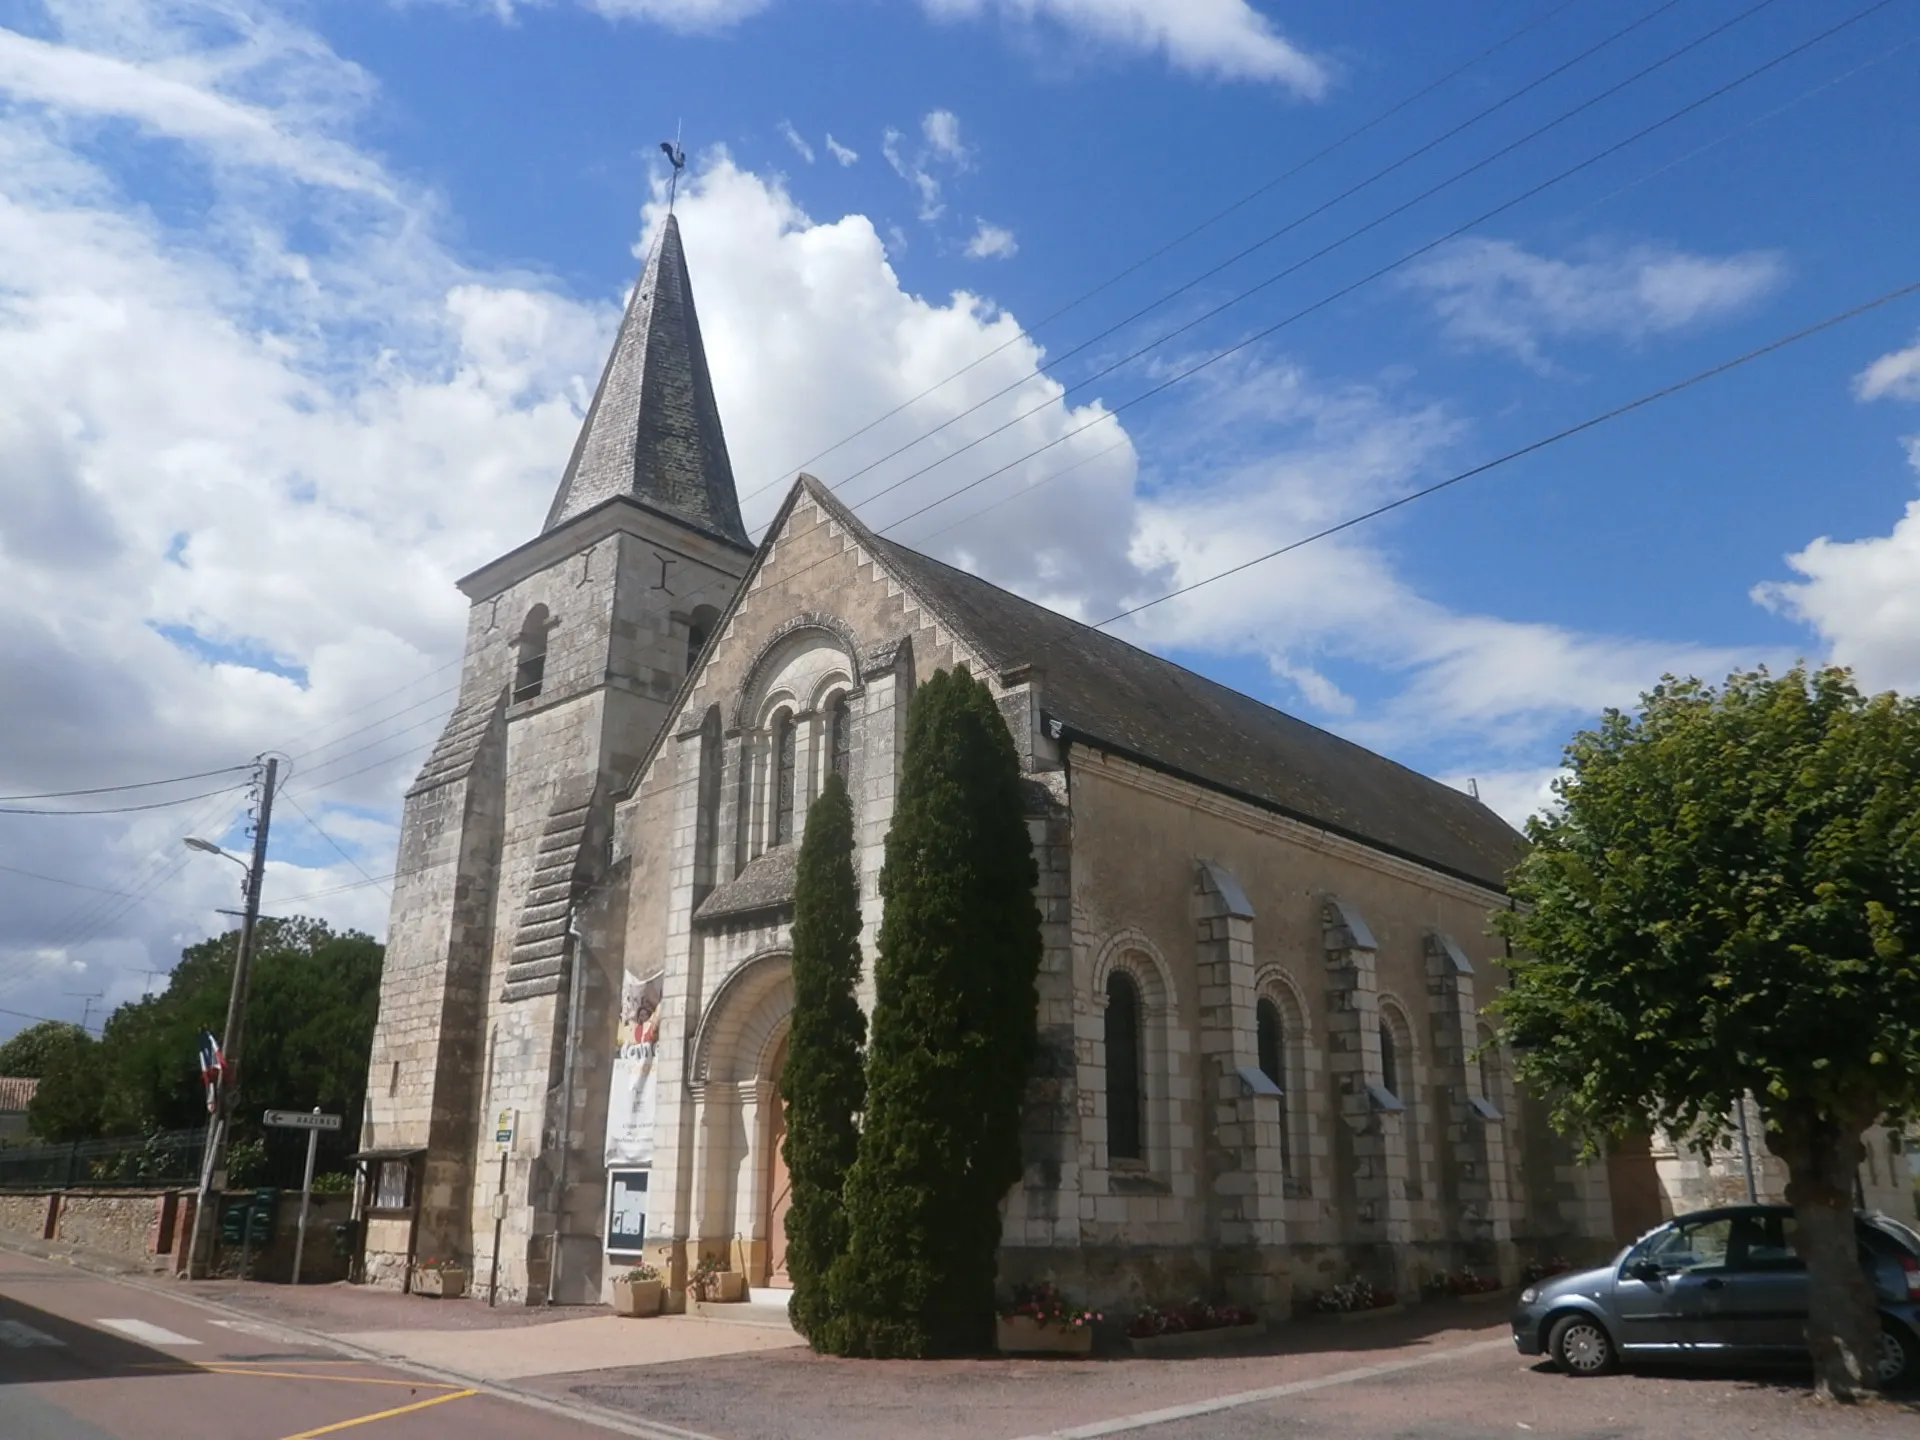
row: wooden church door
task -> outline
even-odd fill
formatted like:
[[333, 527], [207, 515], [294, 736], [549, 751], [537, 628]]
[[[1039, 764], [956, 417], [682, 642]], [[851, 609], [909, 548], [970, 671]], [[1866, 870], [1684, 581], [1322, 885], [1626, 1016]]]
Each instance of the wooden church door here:
[[785, 1105], [778, 1092], [778, 1081], [786, 1059], [787, 1047], [783, 1041], [772, 1068], [774, 1087], [768, 1105], [767, 1142], [767, 1269], [766, 1284], [779, 1287], [791, 1286], [791, 1280], [787, 1270], [787, 1244], [785, 1222], [791, 1199], [791, 1181], [783, 1153], [786, 1125]]

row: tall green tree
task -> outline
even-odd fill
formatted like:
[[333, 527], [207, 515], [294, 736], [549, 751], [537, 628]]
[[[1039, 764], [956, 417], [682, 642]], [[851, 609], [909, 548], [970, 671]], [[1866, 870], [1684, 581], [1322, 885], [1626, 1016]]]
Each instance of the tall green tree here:
[[106, 1088], [101, 1044], [76, 1026], [66, 1026], [63, 1032], [50, 1037], [44, 1055], [39, 1085], [28, 1107], [28, 1128], [37, 1139], [57, 1144], [94, 1138], [100, 1133]]
[[875, 969], [876, 993], [867, 1074], [867, 1115], [845, 1191], [851, 1241], [833, 1273], [837, 1350], [882, 1357], [940, 1355], [985, 1349], [991, 1340], [1001, 1200], [1021, 1175], [1021, 1110], [1035, 1042], [1036, 978], [1043, 945], [1033, 892], [1037, 873], [1026, 826], [1017, 754], [988, 688], [959, 668], [936, 673], [918, 692], [910, 710], [905, 751], [880, 886], [885, 905]]
[[794, 1002], [787, 1056], [779, 1085], [787, 1109], [784, 1154], [791, 1185], [790, 1207], [786, 1217], [787, 1266], [794, 1288], [790, 1309], [795, 1328], [821, 1349], [831, 1345], [832, 1319], [829, 1276], [832, 1265], [846, 1251], [848, 1230], [843, 1199], [844, 1180], [857, 1155], [860, 1116], [866, 1102], [862, 1055], [867, 1025], [855, 994], [861, 971], [859, 899], [853, 861], [853, 814], [844, 781], [830, 774], [809, 810], [797, 861], [792, 942]]
[[[294, 918], [258, 922], [236, 1120], [240, 1133], [250, 1133], [263, 1109], [322, 1107], [357, 1120], [362, 1107], [384, 948], [363, 933], [336, 933], [317, 920]], [[89, 1066], [50, 1071], [40, 1086], [69, 1125], [87, 1130], [62, 1139], [191, 1128], [207, 1122], [197, 1051], [202, 1033], [222, 1033], [239, 935], [235, 930], [185, 949], [163, 992], [118, 1007], [109, 1018]]]
[[1531, 849], [1509, 881], [1516, 908], [1499, 915], [1499, 929], [1515, 946], [1512, 988], [1497, 1002], [1523, 1078], [1555, 1100], [1557, 1124], [1594, 1140], [1653, 1122], [1676, 1131], [1724, 1131], [1734, 1106], [1751, 1091], [1765, 1116], [1768, 1147], [1783, 1161], [1810, 1283], [1809, 1337], [1823, 1394], [1846, 1400], [1874, 1387], [1879, 1338], [1872, 1294], [1856, 1262], [1852, 1207], [1864, 1131], [1880, 1117], [1912, 1113], [1920, 1101], [1920, 706], [1890, 694], [1865, 698], [1843, 669], [1736, 674], [1717, 690], [1696, 680], [1668, 681], [1644, 697], [1638, 715], [1611, 712], [1569, 746], [1557, 810], [1530, 823]]
[[0, 1045], [0, 1076], [38, 1078], [43, 1077], [52, 1060], [69, 1048], [72, 1036], [80, 1032], [80, 1027], [69, 1022], [46, 1020], [25, 1028]]

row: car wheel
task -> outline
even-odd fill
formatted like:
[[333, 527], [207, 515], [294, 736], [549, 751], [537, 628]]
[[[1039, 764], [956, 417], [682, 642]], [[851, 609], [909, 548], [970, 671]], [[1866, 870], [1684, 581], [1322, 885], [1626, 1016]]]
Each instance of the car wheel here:
[[1611, 1337], [1601, 1322], [1586, 1314], [1570, 1314], [1562, 1317], [1553, 1324], [1548, 1338], [1548, 1352], [1563, 1371], [1572, 1376], [1585, 1377], [1606, 1374], [1618, 1367], [1618, 1354]]
[[1889, 1324], [1881, 1330], [1876, 1368], [1876, 1375], [1881, 1388], [1890, 1389], [1905, 1386], [1920, 1378], [1920, 1347], [1911, 1336]]

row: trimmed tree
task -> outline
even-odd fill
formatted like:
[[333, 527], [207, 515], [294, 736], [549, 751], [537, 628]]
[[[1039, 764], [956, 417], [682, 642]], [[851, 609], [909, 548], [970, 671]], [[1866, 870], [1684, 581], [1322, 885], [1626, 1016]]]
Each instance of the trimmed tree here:
[[1911, 1113], [1920, 1099], [1920, 703], [1889, 694], [1865, 699], [1843, 669], [1735, 675], [1718, 691], [1697, 681], [1668, 681], [1644, 697], [1639, 715], [1612, 712], [1569, 746], [1558, 810], [1529, 822], [1532, 847], [1509, 881], [1517, 907], [1498, 916], [1497, 927], [1515, 946], [1511, 987], [1497, 1003], [1523, 1079], [1554, 1099], [1556, 1123], [1593, 1143], [1653, 1122], [1676, 1132], [1725, 1133], [1731, 1111], [1751, 1092], [1765, 1117], [1768, 1146], [1789, 1170], [1787, 1194], [1810, 1278], [1808, 1334], [1822, 1395], [1846, 1400], [1873, 1388], [1881, 1340], [1872, 1293], [1857, 1262], [1852, 1212], [1864, 1131], [1880, 1117]]
[[862, 1051], [867, 1026], [855, 994], [861, 971], [859, 900], [853, 862], [853, 817], [845, 783], [831, 773], [809, 811], [797, 860], [792, 941], [794, 1001], [787, 1058], [778, 1084], [788, 1120], [782, 1151], [792, 1186], [786, 1218], [787, 1266], [794, 1288], [789, 1312], [796, 1329], [820, 1348], [830, 1332], [829, 1270], [848, 1247], [843, 1185], [856, 1157], [865, 1092]]
[[1001, 1200], [1022, 1173], [1021, 1128], [1025, 1088], [1035, 1044], [1037, 974], [1043, 946], [1033, 893], [1037, 872], [1026, 826], [1017, 753], [988, 688], [958, 667], [930, 678], [912, 702], [899, 787], [879, 886], [886, 906], [879, 936], [864, 1129], [846, 1189], [850, 1244], [833, 1271], [833, 1350], [879, 1357], [915, 1357], [981, 1351], [991, 1345]]

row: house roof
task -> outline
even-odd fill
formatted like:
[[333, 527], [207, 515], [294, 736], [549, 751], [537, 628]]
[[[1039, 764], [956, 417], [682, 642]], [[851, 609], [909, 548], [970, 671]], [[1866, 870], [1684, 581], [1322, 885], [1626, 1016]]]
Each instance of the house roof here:
[[23, 1112], [27, 1109], [37, 1090], [39, 1079], [30, 1077], [0, 1077], [0, 1113]]
[[803, 475], [795, 489], [809, 493], [1000, 674], [1028, 665], [1040, 672], [1041, 708], [1075, 740], [1132, 758], [1376, 848], [1497, 890], [1524, 849], [1524, 838], [1477, 799], [1093, 627], [1031, 602], [975, 576], [872, 533], [818, 479]]
[[610, 355], [543, 528], [543, 534], [617, 496], [638, 500], [743, 546], [749, 543], [741, 519], [729, 456], [707, 364], [677, 219], [669, 214], [630, 300]]

